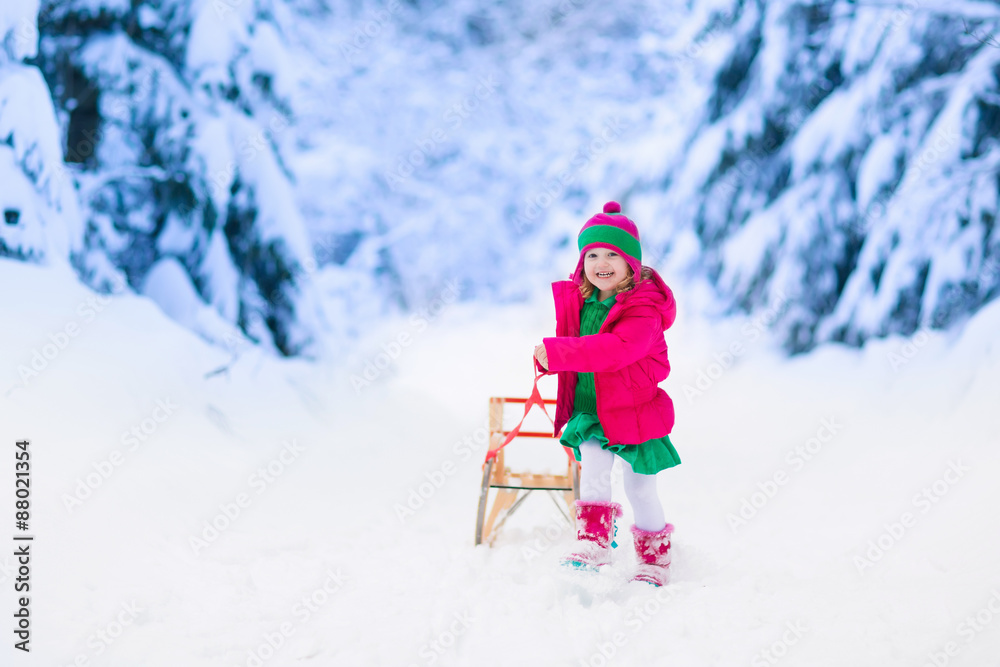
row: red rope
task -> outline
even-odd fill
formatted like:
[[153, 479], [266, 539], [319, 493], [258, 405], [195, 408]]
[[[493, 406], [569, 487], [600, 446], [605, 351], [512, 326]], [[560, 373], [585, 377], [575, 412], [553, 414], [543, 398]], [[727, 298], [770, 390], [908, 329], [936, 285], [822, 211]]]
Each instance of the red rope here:
[[519, 422], [507, 435], [503, 442], [498, 446], [489, 450], [486, 457], [486, 462], [492, 460], [502, 448], [509, 444], [519, 433], [524, 422], [531, 408], [536, 405], [540, 406], [554, 426], [554, 422], [547, 412], [542, 398], [538, 389], [538, 380], [545, 374], [539, 373], [535, 375], [533, 388], [529, 397], [524, 404], [524, 414]]
[[[533, 388], [529, 397], [524, 404], [524, 414], [519, 422], [507, 435], [503, 442], [495, 448], [491, 448], [487, 453], [485, 462], [488, 462], [496, 457], [498, 452], [511, 442], [518, 435], [525, 420], [530, 410], [536, 405], [541, 408], [552, 425], [554, 430], [554, 422], [547, 410], [538, 388], [538, 382], [540, 378], [550, 373], [536, 373], [534, 380]], [[564, 447], [564, 449], [571, 460], [575, 460], [570, 449]]]

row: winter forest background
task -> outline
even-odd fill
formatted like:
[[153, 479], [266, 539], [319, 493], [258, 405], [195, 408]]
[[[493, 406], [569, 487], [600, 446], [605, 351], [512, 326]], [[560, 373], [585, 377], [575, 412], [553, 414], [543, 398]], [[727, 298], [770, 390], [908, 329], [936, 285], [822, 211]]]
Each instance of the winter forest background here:
[[[1000, 537], [996, 523], [1000, 469], [1000, 240], [995, 233], [1000, 177], [1000, 3], [989, 0], [748, 1], [433, 0], [0, 0], [0, 614], [19, 609], [18, 564], [4, 527], [13, 514], [16, 441], [29, 440], [31, 493], [25, 530], [34, 534], [30, 594], [32, 653], [0, 646], [0, 664], [89, 667], [544, 665], [983, 667], [1000, 656]], [[544, 495], [532, 494], [490, 547], [473, 545], [490, 396], [528, 394], [531, 349], [553, 330], [550, 284], [575, 268], [577, 230], [609, 200], [617, 200], [641, 230], [644, 263], [657, 269], [677, 296], [678, 319], [667, 335], [680, 465], [656, 476], [673, 537], [672, 583], [661, 589], [624, 583], [633, 561], [630, 544], [619, 545], [613, 566], [590, 579], [572, 579], [556, 563], [576, 535]], [[507, 463], [541, 473], [567, 470], [562, 450], [513, 442]]]
[[581, 223], [605, 201], [616, 197], [641, 224], [648, 263], [706, 275], [725, 310], [756, 311], [788, 298], [778, 329], [789, 352], [803, 352], [826, 340], [860, 344], [868, 338], [958, 325], [998, 293], [1000, 243], [993, 233], [997, 206], [1000, 44], [993, 34], [1000, 9], [994, 2], [777, 2], [617, 3], [613, 10], [582, 0], [554, 2], [353, 2], [237, 0], [139, 2], [81, 1], [4, 3], [1, 84], [2, 255], [45, 265], [68, 263], [86, 285], [106, 293], [117, 285], [149, 296], [179, 322], [223, 346], [245, 338], [283, 355], [315, 357], [364, 331], [364, 323], [392, 311], [414, 312], [457, 279], [462, 300], [518, 301], [539, 287]]

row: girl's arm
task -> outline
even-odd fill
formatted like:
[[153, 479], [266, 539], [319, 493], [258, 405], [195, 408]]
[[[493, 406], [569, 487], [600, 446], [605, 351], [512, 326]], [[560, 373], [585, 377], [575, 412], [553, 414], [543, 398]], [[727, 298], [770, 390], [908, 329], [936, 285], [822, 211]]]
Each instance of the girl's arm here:
[[664, 335], [660, 314], [653, 308], [638, 308], [635, 313], [624, 317], [615, 324], [611, 332], [578, 337], [553, 337], [542, 339], [546, 350], [549, 371], [602, 372], [616, 371], [646, 356], [654, 343]]

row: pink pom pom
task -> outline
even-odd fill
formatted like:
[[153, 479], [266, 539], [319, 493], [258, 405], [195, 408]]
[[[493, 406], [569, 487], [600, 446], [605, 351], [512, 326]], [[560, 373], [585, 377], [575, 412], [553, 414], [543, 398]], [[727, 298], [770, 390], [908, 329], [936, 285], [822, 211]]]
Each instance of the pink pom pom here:
[[614, 201], [610, 201], [605, 204], [603, 208], [603, 213], [621, 213], [621, 207], [619, 203]]

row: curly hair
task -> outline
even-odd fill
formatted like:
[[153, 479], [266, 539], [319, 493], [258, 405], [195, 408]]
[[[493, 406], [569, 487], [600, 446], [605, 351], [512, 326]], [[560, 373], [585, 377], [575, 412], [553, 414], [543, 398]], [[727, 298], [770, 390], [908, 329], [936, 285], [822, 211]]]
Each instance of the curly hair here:
[[[629, 291], [635, 287], [634, 273], [630, 266], [628, 270], [626, 277], [616, 285], [615, 290], [616, 295]], [[580, 286], [580, 290], [584, 300], [588, 299], [597, 288], [592, 284], [584, 272], [583, 277], [583, 281]], [[642, 266], [640, 281], [652, 277], [652, 270], [646, 266]]]

